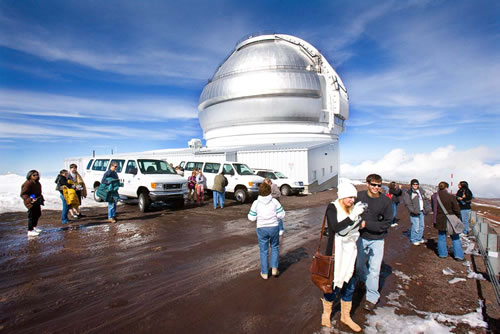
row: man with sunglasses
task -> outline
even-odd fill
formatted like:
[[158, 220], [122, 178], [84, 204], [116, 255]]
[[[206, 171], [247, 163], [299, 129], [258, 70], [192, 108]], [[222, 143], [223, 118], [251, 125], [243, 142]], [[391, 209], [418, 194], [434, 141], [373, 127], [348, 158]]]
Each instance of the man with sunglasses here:
[[403, 192], [403, 201], [409, 211], [411, 224], [410, 235], [410, 241], [413, 245], [417, 246], [425, 242], [423, 238], [424, 224], [424, 216], [431, 212], [430, 202], [425, 193], [419, 186], [419, 181], [416, 179], [412, 179], [410, 183], [410, 189]]
[[345, 294], [353, 294], [358, 280], [364, 281], [366, 287], [366, 301], [363, 307], [369, 311], [373, 311], [380, 297], [379, 289], [379, 281], [380, 271], [384, 253], [384, 239], [391, 224], [393, 215], [391, 199], [379, 192], [382, 185], [382, 179], [380, 175], [376, 174], [371, 174], [366, 177], [368, 190], [358, 192], [356, 202], [362, 202], [368, 204], [368, 207], [361, 216], [366, 227], [359, 230], [360, 236], [357, 242], [357, 246], [358, 252], [356, 261], [355, 278], [350, 280]]

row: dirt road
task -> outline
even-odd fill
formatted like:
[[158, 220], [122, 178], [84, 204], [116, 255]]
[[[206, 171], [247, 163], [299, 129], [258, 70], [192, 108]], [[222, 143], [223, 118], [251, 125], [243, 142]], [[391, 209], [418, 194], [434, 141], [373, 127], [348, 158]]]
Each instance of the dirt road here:
[[[84, 211], [87, 216], [61, 229], [59, 212], [44, 211], [39, 225], [44, 231], [38, 238], [26, 239], [25, 213], [0, 215], [0, 332], [11, 333], [312, 333], [320, 330], [320, 292], [311, 284], [308, 268], [319, 234], [319, 227], [327, 203], [336, 196], [333, 190], [312, 195], [285, 198], [283, 202], [287, 215], [285, 222], [286, 232], [280, 247], [280, 277], [263, 281], [259, 275], [258, 249], [254, 223], [246, 219], [250, 204], [240, 205], [229, 199], [224, 209], [214, 210], [209, 201], [203, 207], [188, 207], [178, 211], [162, 208], [142, 215], [135, 206], [123, 205], [118, 208], [119, 220], [116, 224], [107, 223], [105, 208], [95, 208]], [[436, 232], [430, 227], [426, 227], [425, 238], [429, 240], [425, 246], [410, 246], [406, 234], [410, 223], [405, 208], [400, 206], [401, 223], [388, 234], [382, 277], [382, 297], [379, 307], [389, 304], [388, 295], [401, 287], [406, 293], [399, 298], [400, 314], [416, 315], [415, 310], [453, 314], [465, 314], [477, 310], [479, 298], [492, 294], [491, 284], [472, 280], [461, 282], [459, 293], [442, 278], [442, 268], [447, 266], [463, 273], [464, 265], [451, 259], [439, 260], [435, 254]], [[362, 325], [368, 313], [359, 306], [363, 291], [356, 293], [354, 319]], [[487, 331], [461, 324], [456, 332], [469, 331], [480, 334]], [[490, 302], [490, 326], [496, 326], [497, 308]], [[483, 271], [480, 257], [474, 257], [479, 271]], [[401, 279], [401, 272], [409, 276], [410, 280]], [[347, 327], [339, 325], [342, 331], [349, 332]]]

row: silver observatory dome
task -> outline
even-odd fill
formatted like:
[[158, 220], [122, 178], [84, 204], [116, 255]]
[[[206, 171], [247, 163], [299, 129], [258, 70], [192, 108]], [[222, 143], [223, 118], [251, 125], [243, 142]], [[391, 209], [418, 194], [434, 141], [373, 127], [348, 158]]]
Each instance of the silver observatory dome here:
[[285, 35], [262, 35], [256, 37], [252, 37], [238, 44], [233, 52], [218, 69], [213, 77], [203, 90], [199, 103], [199, 119], [208, 146], [214, 147], [266, 143], [311, 141], [336, 139], [343, 128], [343, 121], [348, 118], [348, 96], [341, 79], [320, 52], [308, 43], [296, 37]]

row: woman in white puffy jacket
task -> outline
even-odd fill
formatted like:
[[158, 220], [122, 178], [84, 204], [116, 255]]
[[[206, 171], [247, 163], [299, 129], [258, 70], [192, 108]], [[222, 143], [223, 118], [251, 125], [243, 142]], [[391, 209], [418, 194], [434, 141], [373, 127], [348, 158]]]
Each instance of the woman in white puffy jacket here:
[[270, 262], [273, 276], [279, 276], [278, 266], [279, 258], [279, 224], [278, 219], [283, 219], [285, 215], [285, 211], [279, 202], [271, 197], [271, 186], [266, 183], [262, 183], [259, 187], [259, 196], [253, 203], [248, 215], [248, 220], [257, 222], [257, 234], [260, 251], [261, 272], [260, 274], [263, 279], [268, 279], [269, 265], [269, 246], [271, 246], [271, 257]]
[[324, 294], [322, 301], [323, 306], [322, 325], [327, 327], [331, 327], [331, 315], [333, 302], [339, 293], [341, 298], [341, 322], [345, 324], [356, 333], [362, 330], [351, 318], [350, 313], [352, 306], [352, 299], [354, 290], [351, 284], [346, 284], [352, 279], [357, 253], [357, 247], [356, 242], [360, 236], [359, 229], [364, 227], [364, 222], [361, 222], [361, 215], [364, 211], [365, 205], [359, 202], [354, 205], [357, 194], [356, 188], [350, 183], [345, 182], [338, 185], [338, 199], [328, 205], [326, 213], [328, 225], [329, 237], [326, 255], [332, 255], [333, 243], [335, 246], [335, 253], [333, 287], [334, 291], [329, 294]]

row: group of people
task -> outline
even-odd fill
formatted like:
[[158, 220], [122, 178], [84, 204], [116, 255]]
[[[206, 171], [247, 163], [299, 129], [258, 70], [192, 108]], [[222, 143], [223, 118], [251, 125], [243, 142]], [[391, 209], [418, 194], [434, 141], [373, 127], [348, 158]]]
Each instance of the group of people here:
[[[61, 220], [62, 224], [69, 224], [69, 218], [78, 219], [86, 216], [79, 211], [83, 198], [87, 198], [87, 191], [85, 183], [81, 175], [78, 173], [76, 164], [71, 164], [69, 170], [63, 169], [60, 171], [55, 180], [56, 185], [55, 189], [59, 192], [62, 205]], [[36, 170], [31, 170], [27, 173], [26, 180], [22, 186], [20, 195], [23, 200], [25, 206], [28, 210], [28, 230], [27, 235], [30, 237], [38, 236], [42, 231], [37, 225], [41, 214], [41, 208], [44, 204], [44, 199], [42, 193], [42, 186], [40, 182], [40, 173]], [[108, 220], [111, 222], [116, 222], [116, 204], [119, 199], [118, 191], [119, 179], [116, 170], [118, 166], [117, 162], [112, 162], [109, 169], [103, 176], [101, 182], [105, 192], [108, 204]]]
[[[359, 191], [350, 183], [342, 183], [338, 185], [337, 199], [328, 205], [326, 211], [329, 238], [325, 255], [334, 255], [333, 292], [322, 296], [323, 312], [321, 318], [322, 326], [331, 327], [331, 314], [334, 301], [340, 297], [341, 312], [340, 321], [356, 332], [361, 331], [361, 327], [353, 321], [350, 314], [352, 306], [353, 296], [359, 282], [364, 282], [366, 293], [363, 308], [368, 311], [374, 310], [380, 298], [379, 287], [380, 271], [384, 254], [385, 238], [390, 227], [397, 223], [396, 212], [401, 199], [409, 211], [411, 224], [410, 241], [413, 245], [423, 244], [424, 216], [432, 212], [434, 226], [438, 232], [437, 253], [440, 258], [447, 257], [446, 234], [451, 236], [455, 260], [462, 261], [464, 256], [459, 235], [448, 232], [445, 211], [461, 216], [466, 226], [464, 233], [468, 234], [468, 221], [470, 217], [470, 204], [473, 197], [465, 181], [460, 182], [459, 189], [455, 197], [448, 192], [449, 185], [443, 181], [439, 183], [437, 192], [429, 199], [421, 188], [417, 179], [411, 180], [409, 189], [405, 190], [392, 181], [386, 194], [382, 191], [382, 177], [377, 174], [371, 174], [366, 177], [367, 190]], [[280, 221], [285, 217], [285, 211], [278, 200], [279, 196], [273, 199], [272, 182], [266, 181], [259, 186], [259, 197], [253, 203], [248, 215], [248, 219], [257, 223], [257, 236], [260, 252], [260, 275], [264, 280], [269, 278], [269, 256], [272, 276], [278, 276]]]
[[[331, 256], [334, 243], [335, 246], [335, 261], [333, 285], [334, 291], [330, 294], [324, 294], [322, 301], [323, 306], [322, 325], [331, 328], [332, 303], [339, 294], [342, 308], [340, 321], [356, 332], [362, 331], [360, 326], [353, 321], [350, 316], [352, 297], [358, 281], [365, 282], [366, 296], [363, 308], [369, 311], [374, 309], [380, 297], [378, 289], [381, 265], [384, 252], [384, 239], [390, 226], [395, 223], [396, 211], [401, 196], [410, 214], [411, 227], [410, 232], [410, 242], [414, 245], [423, 244], [424, 215], [433, 212], [433, 223], [438, 232], [437, 251], [439, 258], [445, 258], [449, 255], [446, 243], [446, 235], [450, 235], [452, 242], [454, 259], [463, 262], [464, 256], [459, 235], [447, 229], [446, 211], [462, 218], [465, 227], [464, 234], [469, 232], [470, 206], [473, 196], [466, 181], [459, 182], [459, 190], [455, 196], [449, 193], [449, 184], [443, 181], [438, 184], [438, 190], [429, 199], [421, 188], [417, 179], [412, 179], [408, 190], [403, 191], [400, 186], [390, 183], [389, 192], [392, 196], [383, 196], [379, 190], [382, 186], [382, 178], [376, 174], [371, 174], [366, 177], [367, 190], [357, 192], [352, 184], [339, 184], [337, 200], [329, 204], [326, 213], [330, 235], [326, 253]], [[363, 208], [360, 203], [367, 203]]]

